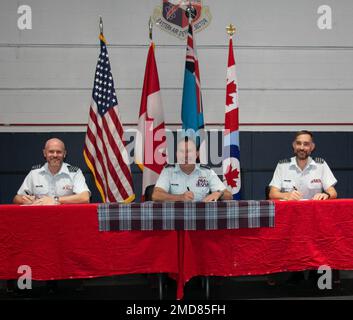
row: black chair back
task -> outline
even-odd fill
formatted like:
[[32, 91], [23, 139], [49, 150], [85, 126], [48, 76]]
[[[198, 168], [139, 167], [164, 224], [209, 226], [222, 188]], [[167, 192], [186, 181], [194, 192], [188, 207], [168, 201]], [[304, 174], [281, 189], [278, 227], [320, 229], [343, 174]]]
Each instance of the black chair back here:
[[154, 188], [155, 185], [150, 185], [146, 187], [144, 197], [145, 201], [152, 201], [152, 195]]
[[270, 199], [269, 196], [271, 186], [270, 188], [270, 186], [266, 186], [265, 191], [265, 199], [268, 200]]

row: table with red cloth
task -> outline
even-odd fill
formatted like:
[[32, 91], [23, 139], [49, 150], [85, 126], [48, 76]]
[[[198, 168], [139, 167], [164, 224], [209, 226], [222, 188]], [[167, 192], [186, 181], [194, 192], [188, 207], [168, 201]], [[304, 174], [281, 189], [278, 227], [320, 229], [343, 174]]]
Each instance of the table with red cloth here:
[[123, 274], [154, 273], [168, 273], [176, 276], [178, 272], [178, 239], [176, 231], [165, 232], [161, 231], [144, 231], [100, 232], [98, 228], [97, 209], [98, 204], [87, 204], [83, 205], [35, 206], [0, 205], [0, 279], [16, 279], [20, 276], [17, 272], [19, 265], [29, 265], [32, 270], [32, 279], [37, 280], [68, 279], [110, 276]]
[[353, 270], [353, 199], [340, 199], [338, 200], [316, 201], [312, 200], [300, 201], [275, 201], [275, 207], [276, 223], [274, 228], [203, 231], [183, 231], [183, 270], [178, 272], [183, 278], [178, 280], [184, 284], [193, 277], [199, 275], [233, 276], [250, 275], [259, 275], [289, 271], [297, 271], [309, 269], [316, 269], [322, 265], [329, 265], [332, 269], [345, 270]]
[[274, 228], [263, 228], [228, 230], [166, 231], [134, 231], [102, 232], [98, 231], [97, 205], [68, 205], [44, 207], [27, 207], [11, 205], [0, 205], [0, 279], [14, 279], [18, 277], [17, 269], [21, 265], [31, 265], [33, 279], [40, 280], [97, 277], [133, 273], [168, 273], [178, 281], [177, 298], [183, 298], [183, 285], [194, 276], [203, 275], [232, 276], [265, 274], [286, 271], [313, 269], [325, 264], [334, 269], [345, 270], [353, 270], [353, 200], [349, 199], [323, 201], [275, 201], [275, 210], [276, 222]]

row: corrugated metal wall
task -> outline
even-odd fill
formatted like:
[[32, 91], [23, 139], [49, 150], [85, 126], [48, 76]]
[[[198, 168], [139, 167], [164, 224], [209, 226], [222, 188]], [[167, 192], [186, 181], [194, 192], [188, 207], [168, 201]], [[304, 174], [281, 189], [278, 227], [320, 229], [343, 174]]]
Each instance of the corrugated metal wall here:
[[[224, 27], [231, 22], [237, 26], [235, 53], [237, 62], [240, 98], [240, 120], [243, 125], [241, 130], [296, 130], [299, 123], [311, 123], [314, 130], [351, 130], [353, 125], [340, 126], [335, 124], [351, 123], [353, 94], [353, 41], [351, 34], [353, 27], [353, 2], [349, 0], [334, 1], [308, 0], [291, 1], [287, 0], [222, 0], [218, 1], [204, 0], [203, 4], [209, 6], [212, 17], [211, 25], [196, 35], [200, 64], [204, 106], [206, 124], [222, 123], [225, 97], [225, 80], [227, 57], [227, 36]], [[16, 1], [1, 0], [0, 8], [0, 123], [40, 123], [86, 124], [95, 67], [98, 54], [98, 16], [103, 15], [105, 35], [110, 45], [109, 50], [113, 73], [121, 108], [121, 116], [124, 123], [135, 124], [137, 120], [148, 42], [148, 20], [155, 7], [162, 4], [162, 0], [126, 1], [102, 0], [69, 1], [39, 0]], [[155, 27], [154, 39], [157, 46], [156, 55], [167, 123], [179, 123], [186, 43]], [[17, 9], [22, 3], [32, 7], [32, 30], [20, 31], [17, 26]], [[320, 30], [316, 24], [320, 16], [316, 11], [323, 3], [332, 7], [332, 30]], [[0, 127], [0, 131], [85, 131], [84, 125], [80, 127], [44, 127], [36, 128]]]

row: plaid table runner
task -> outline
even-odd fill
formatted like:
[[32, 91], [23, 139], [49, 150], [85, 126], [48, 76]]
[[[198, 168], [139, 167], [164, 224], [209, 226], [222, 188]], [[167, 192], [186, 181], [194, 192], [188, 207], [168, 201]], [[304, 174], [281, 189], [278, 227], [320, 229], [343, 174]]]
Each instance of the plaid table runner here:
[[98, 205], [98, 209], [99, 231], [105, 231], [153, 230], [210, 230], [247, 228], [274, 227], [274, 223], [275, 211], [273, 202], [264, 200], [258, 201], [253, 200], [245, 201], [231, 201], [210, 202], [206, 203], [202, 202], [154, 202], [150, 201], [142, 203], [132, 203], [128, 204], [118, 203], [106, 203]]

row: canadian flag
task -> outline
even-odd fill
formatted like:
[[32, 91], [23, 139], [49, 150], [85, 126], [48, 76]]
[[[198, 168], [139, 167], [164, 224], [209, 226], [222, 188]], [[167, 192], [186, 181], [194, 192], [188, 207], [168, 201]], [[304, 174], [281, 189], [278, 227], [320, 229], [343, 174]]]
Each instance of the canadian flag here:
[[148, 53], [141, 100], [135, 147], [135, 162], [143, 172], [142, 195], [144, 195], [147, 186], [155, 184], [166, 162], [167, 157], [166, 150], [167, 149], [164, 116], [160, 90], [158, 72], [154, 52], [154, 43], [151, 42]]
[[227, 71], [226, 99], [225, 112], [225, 128], [224, 139], [223, 162], [223, 168], [224, 182], [233, 195], [233, 199], [239, 200], [240, 198], [241, 179], [240, 172], [240, 158], [239, 135], [238, 93], [238, 89], [236, 73], [236, 68], [233, 50], [233, 46], [232, 37], [230, 37], [229, 44], [228, 66]]

